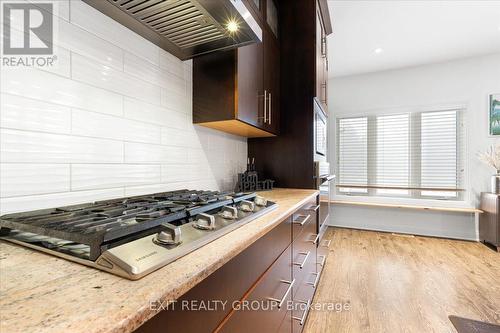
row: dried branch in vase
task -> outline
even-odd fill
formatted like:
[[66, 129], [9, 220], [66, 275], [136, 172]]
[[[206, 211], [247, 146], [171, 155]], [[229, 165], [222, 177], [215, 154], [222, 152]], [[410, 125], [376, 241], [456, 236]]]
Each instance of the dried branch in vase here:
[[492, 167], [496, 169], [497, 174], [500, 174], [500, 144], [497, 144], [490, 146], [488, 150], [486, 152], [478, 153], [478, 157], [480, 161], [481, 161], [487, 165]]

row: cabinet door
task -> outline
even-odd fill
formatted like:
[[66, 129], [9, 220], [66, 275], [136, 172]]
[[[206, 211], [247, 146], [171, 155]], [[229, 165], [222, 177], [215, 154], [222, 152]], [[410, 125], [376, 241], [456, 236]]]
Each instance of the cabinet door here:
[[280, 112], [279, 100], [280, 102], [280, 77], [279, 46], [276, 40], [272, 34], [272, 32], [266, 30], [264, 33], [264, 78], [265, 100], [266, 104], [264, 110], [265, 114], [264, 125], [264, 129], [272, 133], [277, 134], [279, 133]]
[[[291, 314], [286, 308], [291, 300], [292, 288], [295, 283], [292, 279], [291, 268], [291, 254], [292, 250], [290, 246], [278, 259], [250, 293], [246, 299], [241, 302], [241, 308], [235, 311], [223, 325], [218, 332], [221, 333], [230, 333], [237, 332], [241, 333], [268, 332], [278, 332], [281, 325], [286, 314]], [[282, 304], [279, 308], [277, 306], [278, 302]]]
[[236, 97], [237, 101], [236, 118], [251, 125], [262, 128], [263, 124], [264, 91], [263, 86], [263, 43], [255, 43], [238, 49], [237, 64], [237, 81], [236, 88], [237, 92]]
[[275, 38], [278, 38], [279, 23], [278, 20], [278, 10], [276, 6], [275, 0], [267, 0], [266, 3], [266, 21], [268, 26], [274, 35]]
[[325, 110], [326, 110], [327, 98], [327, 78], [328, 80], [327, 69], [328, 65], [327, 60], [327, 50], [326, 35], [323, 27], [319, 10], [318, 9], [316, 20], [316, 96], [319, 100]]

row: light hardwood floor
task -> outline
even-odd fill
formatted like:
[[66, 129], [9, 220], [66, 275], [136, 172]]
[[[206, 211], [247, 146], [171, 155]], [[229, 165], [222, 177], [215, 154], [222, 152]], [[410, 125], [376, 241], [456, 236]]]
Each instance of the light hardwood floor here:
[[313, 302], [318, 303], [329, 302], [350, 304], [350, 310], [339, 312], [311, 310], [304, 332], [308, 333], [325, 332], [383, 333], [413, 332], [417, 333], [438, 332], [456, 332], [448, 318], [449, 315], [453, 315], [500, 324], [500, 255], [479, 243], [423, 237], [411, 237], [375, 232], [336, 228], [329, 228], [327, 238], [332, 239], [329, 255]]

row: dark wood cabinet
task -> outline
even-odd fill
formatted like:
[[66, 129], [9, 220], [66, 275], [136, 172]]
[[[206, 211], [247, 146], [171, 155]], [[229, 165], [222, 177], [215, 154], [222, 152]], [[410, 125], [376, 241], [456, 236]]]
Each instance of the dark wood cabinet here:
[[237, 88], [237, 103], [236, 118], [246, 123], [259, 128], [266, 129], [263, 122], [264, 110], [264, 86], [263, 71], [258, 69], [262, 69], [264, 65], [264, 47], [263, 43], [257, 43], [240, 48], [237, 52]]
[[264, 128], [268, 131], [275, 134], [279, 134], [280, 106], [280, 68], [279, 63], [280, 55], [278, 43], [270, 31], [266, 30], [264, 33], [264, 61], [263, 72], [264, 78], [263, 82], [264, 92], [264, 101], [267, 103], [264, 108], [266, 113], [264, 113]]
[[291, 258], [292, 248], [290, 245], [285, 252], [281, 255], [250, 292], [248, 296], [241, 303], [241, 308], [236, 309], [218, 332], [225, 333], [241, 332], [242, 333], [267, 332], [278, 332], [281, 324], [285, 316], [288, 312], [287, 307], [292, 298], [292, 289], [296, 282], [292, 277], [291, 266]]
[[326, 0], [301, 0], [299, 1], [281, 1], [277, 3], [279, 10], [279, 50], [281, 55], [279, 63], [280, 69], [280, 104], [279, 135], [275, 137], [263, 138], [256, 138], [248, 140], [248, 157], [255, 157], [256, 169], [263, 178], [270, 178], [275, 180], [275, 186], [290, 188], [317, 188], [314, 170], [314, 98], [319, 96], [325, 102], [327, 89], [325, 82], [327, 81], [325, 47], [320, 44], [332, 30]]
[[320, 11], [319, 5], [317, 11], [316, 28], [316, 96], [320, 102], [324, 110], [327, 110], [328, 86], [328, 66], [327, 35], [323, 18]]
[[488, 193], [483, 192], [481, 195], [481, 207], [480, 207], [483, 212], [480, 216], [479, 221], [479, 233], [480, 241], [491, 245], [495, 247], [497, 251], [500, 251], [500, 194]]
[[257, 10], [256, 2], [250, 0], [246, 3], [253, 11], [263, 26], [262, 42], [245, 46], [235, 50], [217, 52], [198, 57], [193, 60], [193, 123], [246, 137], [271, 137], [279, 134], [280, 110], [280, 49], [278, 40], [267, 25], [264, 16], [260, 17], [265, 11], [265, 1], [261, 0], [259, 4], [262, 11]]

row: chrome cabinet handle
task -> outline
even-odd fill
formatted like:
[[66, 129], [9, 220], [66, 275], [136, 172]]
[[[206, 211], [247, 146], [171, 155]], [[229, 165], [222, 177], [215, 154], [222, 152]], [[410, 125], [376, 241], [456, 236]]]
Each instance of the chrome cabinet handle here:
[[269, 100], [268, 98], [269, 104], [269, 108], [268, 106], [269, 113], [268, 122], [269, 120], [269, 125], [271, 125], [272, 113], [272, 101], [271, 103], [272, 95], [270, 91], [269, 93]]
[[327, 56], [326, 45], [327, 47], [327, 41], [326, 37], [322, 37], [321, 40], [321, 54], [323, 58], [326, 58]]
[[312, 272], [311, 274], [316, 276], [315, 280], [313, 281], [315, 282], [307, 282], [307, 284], [312, 285], [314, 289], [318, 286], [317, 285], [320, 275], [320, 273]]
[[305, 217], [302, 222], [298, 222], [296, 218], [292, 223], [295, 224], [300, 224], [298, 225], [302, 226], [308, 221], [311, 216], [309, 215], [305, 216], [307, 215], [297, 215], [297, 218], [304, 217]]
[[[329, 248], [330, 244], [331, 244], [331, 240], [324, 240], [321, 245], [322, 246]], [[327, 243], [327, 245], [324, 244]]]
[[319, 255], [318, 258], [322, 257], [320, 258], [322, 258], [321, 262], [317, 263], [322, 267], [323, 267], [325, 263], [326, 259], [326, 256], [324, 255]]
[[264, 123], [267, 123], [267, 117], [266, 119], [267, 115], [267, 90], [264, 90]]
[[299, 317], [292, 316], [292, 319], [297, 320], [298, 320], [301, 326], [304, 324], [305, 320], [306, 319], [310, 309], [310, 306], [311, 300], [306, 301], [308, 302], [302, 301], [295, 301], [298, 303], [306, 304], [306, 309], [305, 309], [303, 314], [302, 317], [299, 318]]
[[295, 277], [292, 281], [280, 280], [280, 282], [284, 283], [289, 284], [289, 286], [281, 299], [271, 298], [273, 297], [268, 297], [269, 300], [273, 301], [278, 302], [278, 308], [281, 308], [292, 288], [295, 283]]
[[318, 206], [312, 206], [306, 209], [306, 210], [311, 211], [317, 211], [320, 207], [320, 205], [316, 205]]
[[314, 243], [312, 244], [317, 244], [317, 242], [319, 238], [319, 234], [314, 234], [312, 235], [316, 237], [313, 239], [306, 240], [309, 242]]
[[299, 254], [301, 254], [305, 255], [305, 257], [301, 264], [296, 262], [292, 263], [295, 265], [298, 265], [300, 269], [302, 269], [307, 261], [309, 256], [310, 256], [310, 251], [306, 252], [299, 252]]
[[320, 235], [318, 234], [314, 234], [312, 235], [316, 237], [315, 238], [311, 240], [309, 240], [307, 241], [314, 243], [312, 244], [317, 244], [318, 240]]

